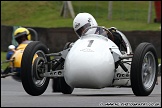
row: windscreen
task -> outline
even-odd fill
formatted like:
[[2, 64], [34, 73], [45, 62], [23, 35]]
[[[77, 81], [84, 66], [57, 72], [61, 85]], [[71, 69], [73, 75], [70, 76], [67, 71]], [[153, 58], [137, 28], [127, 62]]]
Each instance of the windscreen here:
[[94, 27], [89, 27], [84, 30], [82, 34], [82, 36], [86, 36], [90, 34], [98, 34], [98, 36], [103, 36], [108, 38], [108, 32], [106, 28], [99, 26], [92, 26]]

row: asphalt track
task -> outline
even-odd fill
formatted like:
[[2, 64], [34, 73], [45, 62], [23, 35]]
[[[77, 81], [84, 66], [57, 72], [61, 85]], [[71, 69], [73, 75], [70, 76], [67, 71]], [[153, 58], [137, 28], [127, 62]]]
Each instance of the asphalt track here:
[[75, 88], [72, 94], [65, 94], [67, 95], [60, 93], [52, 93], [51, 82], [49, 84], [47, 89], [42, 95], [38, 96], [31, 96], [26, 93], [23, 88], [21, 83], [14, 80], [10, 77], [6, 77], [8, 78], [1, 79], [1, 107], [114, 107], [125, 107], [129, 106], [129, 107], [133, 106], [140, 107], [161, 107], [161, 77], [158, 78], [158, 85], [156, 85], [152, 93], [148, 96], [135, 96], [133, 93], [131, 88], [113, 88], [93, 89], [85, 89]]

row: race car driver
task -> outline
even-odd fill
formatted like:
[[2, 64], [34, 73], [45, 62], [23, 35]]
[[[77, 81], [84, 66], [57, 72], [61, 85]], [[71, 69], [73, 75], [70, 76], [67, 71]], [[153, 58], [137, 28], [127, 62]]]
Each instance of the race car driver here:
[[[9, 52], [8, 50], [6, 57], [6, 60], [10, 60], [13, 55], [14, 54], [16, 50], [21, 49], [23, 49], [27, 46], [23, 44], [27, 44], [31, 42], [30, 40], [31, 36], [29, 30], [23, 27], [20, 27], [18, 28], [14, 31], [14, 37], [18, 44], [18, 46], [14, 47], [14, 45], [11, 45], [7, 48], [9, 48]], [[6, 68], [2, 73], [1, 71], [2, 76], [3, 74], [7, 74], [11, 72], [11, 68], [10, 65], [6, 67]], [[18, 69], [15, 71], [20, 71], [20, 69]]]
[[[77, 14], [73, 21], [73, 28], [78, 37], [79, 37], [83, 34], [82, 33], [87, 27], [98, 26], [98, 24], [95, 19], [91, 14], [87, 13], [81, 13]], [[123, 41], [121, 36], [117, 31], [116, 33], [116, 28], [112, 27], [108, 29], [111, 33], [112, 33], [113, 37], [109, 37], [109, 39], [111, 39], [119, 48], [120, 50], [120, 46], [123, 45], [124, 45], [125, 50], [126, 48], [127, 47], [123, 44], [121, 44], [125, 41]], [[95, 35], [99, 30], [95, 29], [94, 31]]]

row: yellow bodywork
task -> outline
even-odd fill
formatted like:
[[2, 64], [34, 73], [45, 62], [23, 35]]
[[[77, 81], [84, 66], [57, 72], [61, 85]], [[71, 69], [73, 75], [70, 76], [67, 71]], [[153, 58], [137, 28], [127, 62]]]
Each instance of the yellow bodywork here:
[[[17, 48], [15, 52], [12, 56], [10, 60], [13, 60], [13, 62], [10, 62], [10, 66], [16, 68], [20, 68], [21, 66], [21, 62], [23, 53], [25, 49], [28, 44], [20, 44]], [[33, 61], [37, 58], [35, 57], [39, 57], [36, 55], [35, 55]]]

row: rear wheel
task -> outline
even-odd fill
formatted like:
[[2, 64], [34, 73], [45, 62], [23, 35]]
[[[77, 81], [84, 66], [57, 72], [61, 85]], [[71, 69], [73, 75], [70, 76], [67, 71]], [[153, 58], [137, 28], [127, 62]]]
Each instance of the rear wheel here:
[[[53, 92], [62, 92], [64, 94], [71, 94], [73, 92], [74, 88], [70, 87], [65, 81], [64, 77], [59, 77], [57, 78], [53, 78], [53, 85], [52, 83]], [[57, 69], [63, 69], [64, 67], [64, 59], [63, 61]], [[72, 43], [68, 42], [65, 44], [64, 50], [70, 47], [68, 46]]]
[[65, 81], [64, 77], [63, 77], [59, 79], [60, 81], [61, 88], [61, 92], [64, 94], [71, 94], [73, 92], [74, 88], [70, 87]]
[[[64, 77], [56, 77], [58, 78], [53, 78], [53, 85], [52, 83], [53, 92], [62, 92], [64, 94], [71, 94], [73, 92], [74, 88], [70, 87], [65, 81]], [[63, 62], [60, 67], [62, 67], [58, 69], [63, 69], [64, 62]]]
[[21, 69], [22, 67], [21, 76], [22, 84], [24, 88], [27, 93], [33, 96], [37, 96], [43, 94], [47, 87], [49, 82], [49, 78], [45, 77], [43, 77], [43, 73], [45, 73], [49, 69], [47, 64], [45, 64], [50, 58], [45, 56], [45, 54], [48, 54], [49, 52], [46, 46], [40, 42], [39, 41], [36, 41], [29, 43], [25, 49], [22, 57]]
[[158, 65], [158, 61], [156, 51], [153, 45], [149, 43], [142, 43], [138, 45], [136, 49], [132, 60], [131, 69], [131, 84], [133, 92], [136, 96], [146, 96], [150, 95], [153, 90], [157, 79]]

